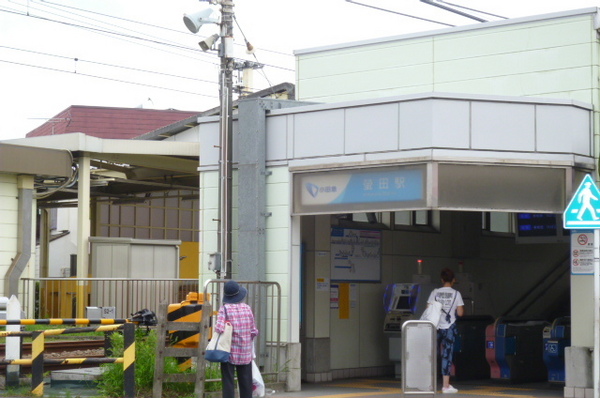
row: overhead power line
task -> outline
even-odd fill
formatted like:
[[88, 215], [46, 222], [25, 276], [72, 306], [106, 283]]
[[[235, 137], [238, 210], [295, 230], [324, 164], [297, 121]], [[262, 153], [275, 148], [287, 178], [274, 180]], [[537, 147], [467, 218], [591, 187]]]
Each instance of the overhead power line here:
[[[45, 0], [41, 0], [41, 2], [63, 8], [73, 9], [79, 11], [114, 19], [121, 21], [132, 23], [153, 28], [167, 31], [188, 36], [195, 36], [194, 34], [180, 30], [170, 28], [158, 25], [143, 22], [125, 18], [119, 17], [112, 15], [89, 10], [52, 2]], [[293, 54], [272, 50], [261, 47], [257, 47], [259, 50], [276, 54], [288, 56], [293, 57]], [[234, 45], [243, 46], [245, 45], [236, 43]]]
[[363, 3], [358, 2], [353, 0], [346, 0], [346, 2], [374, 9], [391, 13], [423, 21], [437, 24], [444, 25], [450, 27], [454, 27], [455, 25], [448, 24], [443, 22], [432, 20], [416, 16], [395, 11]]
[[148, 87], [171, 91], [200, 96], [214, 98], [218, 98], [218, 95], [211, 95], [177, 89], [149, 84], [129, 81], [101, 76], [91, 74], [75, 72], [67, 70], [23, 63], [5, 60], [0, 59], [0, 62], [16, 65], [23, 66], [57, 72], [67, 73], [78, 76], [82, 76], [94, 78], [128, 84]]
[[15, 47], [4, 46], [0, 45], [0, 48], [3, 48], [16, 51], [23, 52], [51, 57], [68, 60], [74, 60], [78, 62], [98, 65], [121, 69], [147, 73], [176, 78], [196, 81], [201, 82], [214, 84], [218, 84], [217, 81], [206, 80], [184, 76], [155, 71], [119, 65], [110, 64], [101, 62], [85, 60], [85, 59], [69, 57], [61, 55], [53, 54], [42, 52], [30, 50], [14, 48]]
[[[15, 14], [21, 16], [38, 19], [49, 22], [56, 23], [76, 28], [87, 30], [96, 33], [119, 37], [123, 37], [149, 43], [167, 46], [174, 48], [193, 52], [196, 55], [204, 55], [204, 53], [195, 48], [174, 44], [166, 43], [162, 41], [154, 39], [145, 38], [138, 35], [135, 35], [113, 31], [102, 28], [87, 26], [75, 23], [58, 20], [13, 10], [9, 9], [0, 9], [0, 12]], [[271, 64], [263, 64], [266, 66], [281, 70], [293, 72], [293, 69]], [[202, 62], [207, 62], [215, 65], [219, 64], [215, 61], [209, 61], [202, 59], [194, 58]]]

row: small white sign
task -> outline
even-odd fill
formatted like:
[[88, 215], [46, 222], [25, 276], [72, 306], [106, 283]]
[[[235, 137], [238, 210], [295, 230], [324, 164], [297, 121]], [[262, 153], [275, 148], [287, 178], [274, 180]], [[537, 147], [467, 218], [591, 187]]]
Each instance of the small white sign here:
[[593, 274], [594, 270], [594, 231], [585, 230], [571, 230], [571, 274]]

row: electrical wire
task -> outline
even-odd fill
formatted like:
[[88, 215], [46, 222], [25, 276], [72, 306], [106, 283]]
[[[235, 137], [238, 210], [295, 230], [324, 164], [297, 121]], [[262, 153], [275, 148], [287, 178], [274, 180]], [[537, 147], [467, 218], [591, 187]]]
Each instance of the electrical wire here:
[[509, 19], [506, 17], [494, 14], [479, 10], [463, 6], [458, 4], [452, 3], [442, 0], [437, 0], [438, 2], [446, 4], [454, 7], [461, 8], [467, 10], [472, 11], [486, 15], [495, 17], [503, 19]]
[[[233, 19], [241, 33], [243, 37], [247, 47], [250, 45], [241, 27], [238, 22], [234, 14]], [[268, 86], [272, 88], [273, 86], [263, 69], [264, 68], [261, 68], [261, 72], [263, 75], [268, 84]], [[256, 61], [259, 62], [258, 58], [254, 52], [252, 52], [252, 54]]]
[[[77, 28], [91, 31], [95, 33], [109, 36], [115, 38], [123, 37], [129, 39], [146, 42], [151, 44], [171, 46], [179, 50], [194, 51], [189, 47], [185, 47], [177, 44], [167, 43], [153, 38], [149, 39], [141, 36], [142, 34], [138, 32], [134, 35], [126, 33], [112, 31], [100, 26], [86, 26], [79, 23], [68, 22], [31, 14], [31, 10], [45, 12], [60, 18], [65, 18], [73, 20], [73, 18], [68, 17], [30, 6], [29, 1], [27, 4], [27, 14], [11, 8], [0, 9], [0, 12], [5, 12], [22, 16], [26, 16], [41, 20], [65, 25], [69, 27]], [[156, 74], [178, 78], [187, 79], [216, 84], [218, 82], [190, 78], [158, 72], [105, 63], [85, 60], [46, 53], [30, 51], [32, 53], [47, 56], [57, 57], [99, 65]], [[129, 84], [151, 87], [190, 94], [218, 98], [217, 96], [212, 96], [175, 89], [149, 84], [128, 81], [90, 74], [78, 73], [79, 75]], [[65, 73], [73, 73], [72, 71], [17, 62], [5, 59], [0, 61], [1, 62]], [[294, 72], [292, 68], [283, 67], [276, 65], [266, 65], [263, 66]], [[273, 86], [270, 81], [264, 70], [260, 70], [269, 86]], [[102, 21], [97, 21], [91, 18], [73, 13], [70, 13], [79, 17], [94, 20], [92, 21], [103, 23]], [[0, 46], [1, 47], [14, 50], [27, 51], [13, 48], [6, 46]], [[246, 42], [247, 41], [244, 34], [236, 20], [237, 24]], [[210, 64], [217, 65], [215, 61]], [[136, 43], [139, 45], [145, 45], [142, 43]], [[253, 56], [257, 59], [256, 55]]]
[[[48, 22], [52, 22], [65, 25], [70, 27], [79, 28], [97, 33], [103, 33], [108, 35], [111, 37], [115, 37], [120, 36], [154, 44], [164, 45], [179, 49], [195, 52], [197, 54], [204, 54], [204, 53], [192, 48], [175, 44], [170, 44], [155, 40], [129, 34], [115, 32], [104, 29], [98, 28], [57, 20], [35, 15], [22, 13], [17, 11], [5, 9], [0, 9], [0, 12], [4, 12], [38, 19]], [[293, 72], [293, 69], [271, 64], [263, 64], [266, 66], [282, 70]], [[218, 62], [214, 61], [210, 61], [194, 58], [195, 59], [202, 62], [207, 62], [218, 66]]]
[[[61, 4], [56, 3], [45, 0], [41, 0], [41, 2], [53, 5], [60, 7], [72, 9], [89, 13], [119, 20], [132, 23], [168, 31], [189, 36], [195, 36], [194, 34], [158, 25], [151, 24], [143, 22], [124, 18], [98, 12]], [[257, 47], [259, 50], [276, 54], [288, 56], [293, 57], [293, 54]], [[242, 44], [235, 43], [234, 45], [243, 46]]]
[[16, 65], [29, 67], [51, 71], [56, 72], [68, 73], [70, 74], [94, 78], [128, 84], [147, 87], [155, 88], [164, 90], [177, 92], [187, 94], [200, 96], [214, 98], [220, 98], [216, 95], [202, 94], [197, 92], [193, 92], [166, 87], [143, 83], [129, 81], [101, 76], [84, 73], [75, 73], [72, 71], [62, 69], [46, 67], [42, 66], [29, 64], [18, 62], [4, 60], [0, 58], [0, 62]]
[[428, 19], [408, 14], [406, 14], [395, 11], [374, 6], [368, 4], [362, 3], [352, 0], [344, 0], [352, 4], [363, 6], [365, 7], [387, 12], [392, 13], [403, 16], [419, 20], [447, 26], [450, 27], [454, 27], [455, 25], [448, 24], [446, 23]]
[[131, 67], [124, 66], [105, 63], [94, 61], [90, 61], [79, 58], [75, 58], [31, 50], [22, 49], [6, 46], [0, 45], [0, 48], [40, 55], [62, 59], [70, 60], [74, 60], [78, 62], [111, 67], [115, 68], [147, 73], [176, 78], [190, 80], [207, 83], [213, 84], [217, 84], [217, 81], [212, 81], [200, 79], [177, 75], [161, 72], [142, 69]]

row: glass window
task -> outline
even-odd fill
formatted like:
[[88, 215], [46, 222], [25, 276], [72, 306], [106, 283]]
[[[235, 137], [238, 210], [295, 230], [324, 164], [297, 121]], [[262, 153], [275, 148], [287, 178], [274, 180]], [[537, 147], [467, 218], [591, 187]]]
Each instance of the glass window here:
[[486, 212], [482, 214], [482, 229], [492, 232], [505, 233], [513, 233], [514, 231], [513, 224], [512, 219], [513, 221], [512, 213], [498, 212]]
[[409, 226], [430, 227], [439, 228], [439, 211], [423, 210], [416, 210], [414, 211], [398, 211], [394, 212], [394, 224], [400, 226]]
[[373, 223], [377, 223], [381, 222], [381, 213], [353, 213], [352, 216], [352, 221], [357, 222]]

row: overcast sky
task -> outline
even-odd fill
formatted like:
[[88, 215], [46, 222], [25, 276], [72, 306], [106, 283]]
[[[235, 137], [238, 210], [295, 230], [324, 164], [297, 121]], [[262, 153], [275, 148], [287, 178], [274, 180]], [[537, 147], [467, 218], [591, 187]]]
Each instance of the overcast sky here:
[[[203, 53], [197, 45], [198, 41], [218, 31], [217, 25], [205, 25], [198, 34], [189, 33], [183, 22], [183, 14], [198, 11], [209, 6], [207, 2], [192, 0], [0, 0], [0, 140], [20, 138], [71, 105], [131, 107], [201, 111], [218, 105], [218, 55], [214, 52]], [[261, 62], [265, 67], [255, 73], [254, 90], [285, 82], [294, 83], [294, 50], [444, 28], [448, 25], [465, 25], [477, 22], [414, 0], [354, 0], [356, 2], [394, 11], [387, 12], [341, 0], [234, 0], [236, 57]], [[455, 4], [510, 18], [596, 6], [600, 5], [600, 0], [519, 0], [450, 0]], [[253, 56], [244, 53], [244, 36], [257, 50]], [[500, 18], [476, 13], [484, 19], [495, 20]], [[412, 15], [429, 21], [406, 17], [397, 13]]]

